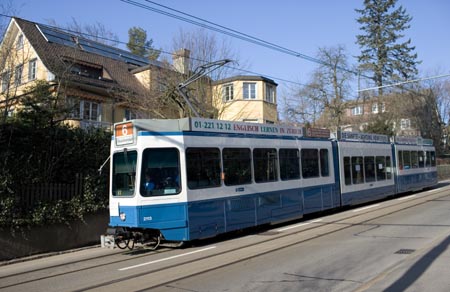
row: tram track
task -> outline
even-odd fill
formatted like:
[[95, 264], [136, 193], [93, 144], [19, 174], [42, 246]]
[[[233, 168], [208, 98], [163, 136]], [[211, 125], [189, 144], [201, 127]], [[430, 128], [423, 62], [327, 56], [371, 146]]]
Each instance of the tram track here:
[[[63, 272], [57, 273], [42, 277], [38, 277], [25, 281], [21, 281], [17, 283], [3, 286], [0, 283], [0, 289], [8, 288], [25, 284], [36, 282], [38, 281], [76, 273], [114, 264], [125, 262], [147, 257], [151, 255], [158, 254], [162, 254], [170, 251], [173, 249], [167, 248], [163, 249], [160, 249], [156, 251], [152, 250], [148, 250], [148, 252], [142, 255], [137, 256], [128, 258], [122, 258], [114, 261], [81, 268], [72, 270], [67, 272]], [[73, 261], [69, 263], [62, 263], [54, 265], [44, 267], [23, 272], [0, 276], [0, 280], [4, 281], [16, 277], [20, 277], [28, 275], [35, 273], [46, 271], [50, 271], [56, 269], [67, 266], [69, 264], [74, 264], [87, 263], [91, 261], [95, 261], [101, 259], [105, 259], [117, 256], [124, 255], [129, 255], [134, 253], [145, 252], [145, 249], [137, 249], [139, 250], [128, 251], [111, 254], [109, 254]]]
[[[382, 204], [376, 208], [372, 209], [366, 209], [363, 213], [345, 212], [343, 217], [336, 220], [315, 222], [304, 228], [284, 233], [280, 232], [273, 234], [273, 238], [265, 236], [263, 241], [253, 242], [233, 248], [219, 251], [220, 248], [212, 249], [213, 253], [211, 254], [185, 260], [180, 263], [175, 263], [151, 270], [144, 271], [76, 290], [77, 291], [89, 291], [104, 290], [113, 287], [117, 290], [117, 285], [125, 285], [126, 289], [131, 289], [137, 291], [145, 291], [170, 284], [174, 282], [232, 265], [299, 244], [329, 235], [352, 227], [366, 224], [371, 221], [385, 217], [397, 212], [409, 209], [433, 201], [449, 196], [448, 191], [450, 187], [444, 187], [440, 189], [434, 189], [432, 193], [425, 196], [416, 196], [408, 199], [408, 200], [396, 198], [383, 201], [381, 202], [393, 202], [386, 206]], [[308, 231], [320, 230], [325, 229], [315, 234], [307, 235]], [[196, 262], [196, 269], [189, 265]], [[359, 219], [364, 217], [369, 217], [363, 220]], [[342, 213], [336, 213], [332, 215], [339, 215]], [[273, 233], [273, 229], [268, 231]], [[262, 233], [256, 235], [265, 235]], [[385, 210], [390, 208], [393, 210]]]

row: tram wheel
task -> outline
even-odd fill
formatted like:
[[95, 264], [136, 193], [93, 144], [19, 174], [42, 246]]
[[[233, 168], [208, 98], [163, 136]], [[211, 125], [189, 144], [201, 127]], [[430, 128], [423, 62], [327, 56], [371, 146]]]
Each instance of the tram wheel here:
[[128, 246], [130, 240], [128, 240], [116, 239], [116, 242], [115, 242], [118, 248], [119, 247], [121, 249], [126, 249]]
[[161, 242], [161, 234], [154, 236], [145, 244], [148, 249], [152, 250], [156, 250], [159, 246]]

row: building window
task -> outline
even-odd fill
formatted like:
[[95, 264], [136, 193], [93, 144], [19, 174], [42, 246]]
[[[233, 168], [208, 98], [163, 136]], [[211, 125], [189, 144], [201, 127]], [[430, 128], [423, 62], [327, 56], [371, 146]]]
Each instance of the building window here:
[[411, 123], [410, 119], [402, 119], [401, 118], [400, 125], [401, 130], [410, 129], [411, 127]]
[[272, 103], [275, 103], [275, 86], [274, 86], [270, 84], [266, 84], [265, 89], [265, 101]]
[[38, 60], [34, 59], [29, 62], [28, 75], [28, 80], [30, 81], [36, 79], [36, 77], [37, 61]]
[[227, 84], [222, 87], [222, 97], [224, 102], [232, 101], [234, 97], [233, 88], [233, 84]]
[[355, 106], [357, 107], [353, 107], [352, 110], [352, 115], [362, 115], [362, 106]]
[[55, 80], [55, 76], [52, 72], [48, 71], [47, 72], [47, 81], [53, 81]]
[[256, 99], [256, 83], [243, 82], [243, 99]]
[[80, 118], [84, 120], [97, 121], [101, 121], [101, 105], [98, 103], [84, 100], [80, 100], [76, 97], [68, 97], [68, 103], [72, 110], [70, 114], [70, 118]]
[[381, 112], [385, 112], [385, 103], [382, 103], [381, 106]]
[[20, 34], [17, 39], [16, 45], [16, 49], [18, 50], [23, 48], [24, 42], [24, 38], [23, 34]]
[[15, 75], [14, 82], [15, 86], [22, 84], [22, 78], [23, 68], [23, 64], [16, 66], [15, 71]]
[[372, 113], [378, 113], [378, 103], [373, 103], [372, 106]]
[[2, 72], [1, 79], [1, 92], [5, 92], [9, 89], [10, 79], [10, 73], [11, 72], [7, 71], [3, 73]]
[[82, 102], [83, 108], [83, 119], [86, 120], [96, 121], [100, 121], [100, 104], [93, 102], [88, 101], [84, 101]]
[[125, 111], [124, 116], [125, 120], [132, 120], [137, 119], [137, 114], [133, 111], [130, 109], [125, 109]]

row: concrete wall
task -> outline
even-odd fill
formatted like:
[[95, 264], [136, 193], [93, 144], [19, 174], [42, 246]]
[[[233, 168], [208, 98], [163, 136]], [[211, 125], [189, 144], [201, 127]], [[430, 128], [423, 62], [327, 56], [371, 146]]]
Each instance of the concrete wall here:
[[1, 234], [0, 239], [0, 261], [10, 260], [15, 258], [24, 257], [36, 254], [61, 251], [76, 248], [84, 247], [89, 245], [100, 244], [100, 236], [105, 233], [109, 220], [109, 214], [107, 210], [94, 214], [85, 215], [84, 222], [79, 220], [72, 222], [68, 225], [64, 224], [59, 224], [35, 227], [16, 232], [12, 235], [9, 229], [0, 229]]

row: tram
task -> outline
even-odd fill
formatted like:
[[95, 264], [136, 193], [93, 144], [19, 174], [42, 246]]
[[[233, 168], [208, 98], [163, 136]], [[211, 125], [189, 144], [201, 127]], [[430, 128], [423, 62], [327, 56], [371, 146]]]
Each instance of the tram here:
[[393, 143], [387, 136], [371, 134], [342, 132], [335, 138], [330, 138], [330, 131], [323, 129], [306, 129], [283, 125], [261, 124], [194, 118], [171, 120], [134, 120], [116, 124], [111, 146], [110, 195], [110, 221], [106, 241], [122, 248], [132, 248], [135, 243], [141, 243], [156, 249], [161, 242], [181, 243], [264, 224], [270, 224], [300, 218], [307, 214], [377, 200], [403, 192], [430, 187], [437, 183], [435, 148], [422, 138], [398, 138]]

